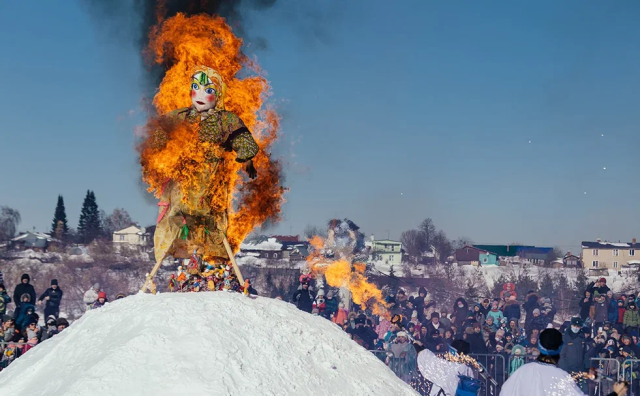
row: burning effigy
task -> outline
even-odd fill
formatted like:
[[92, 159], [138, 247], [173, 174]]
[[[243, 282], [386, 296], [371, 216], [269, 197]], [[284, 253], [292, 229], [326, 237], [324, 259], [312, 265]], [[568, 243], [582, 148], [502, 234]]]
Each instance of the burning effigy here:
[[[274, 110], [262, 107], [269, 93], [269, 86], [258, 66], [241, 52], [242, 39], [237, 38], [221, 17], [203, 14], [188, 17], [180, 13], [165, 20], [159, 10], [158, 23], [152, 28], [147, 52], [157, 64], [166, 65], [166, 73], [153, 100], [158, 116], [151, 116], [147, 121], [144, 138], [139, 147], [143, 180], [160, 203], [154, 240], [155, 266], [148, 275], [142, 290], [148, 287], [166, 257], [182, 259], [182, 267], [169, 281], [170, 288], [184, 291], [221, 290], [246, 290], [248, 286], [234, 260], [234, 254], [245, 237], [268, 219], [278, 220], [284, 191], [280, 184], [280, 164], [270, 158], [269, 149], [277, 135], [279, 118]], [[244, 74], [254, 73], [241, 79], [238, 74], [242, 69]]]

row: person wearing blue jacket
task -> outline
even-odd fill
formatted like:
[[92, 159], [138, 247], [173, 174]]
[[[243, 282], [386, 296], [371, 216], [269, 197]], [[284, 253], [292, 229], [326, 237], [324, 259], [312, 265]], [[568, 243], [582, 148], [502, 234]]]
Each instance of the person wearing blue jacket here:
[[20, 306], [20, 311], [17, 316], [16, 322], [16, 326], [20, 329], [20, 331], [24, 330], [27, 326], [30, 319], [33, 313], [35, 313], [35, 305], [30, 302], [30, 295], [26, 293], [22, 295], [20, 300], [22, 303]]
[[607, 294], [608, 306], [607, 305], [608, 317], [608, 321], [611, 323], [617, 323], [618, 319], [618, 305], [616, 299], [613, 298], [613, 292], [608, 290]]

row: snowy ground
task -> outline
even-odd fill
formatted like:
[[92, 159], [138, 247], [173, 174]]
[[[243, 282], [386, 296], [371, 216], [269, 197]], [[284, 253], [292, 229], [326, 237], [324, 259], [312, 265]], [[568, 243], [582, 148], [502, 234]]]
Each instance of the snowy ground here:
[[84, 396], [115, 395], [274, 395], [417, 395], [412, 389], [398, 378], [381, 361], [351, 340], [343, 331], [327, 320], [301, 312], [290, 304], [266, 298], [250, 299], [235, 293], [215, 292], [147, 295], [138, 294], [108, 304], [103, 308], [89, 312], [62, 333], [36, 347], [0, 373], [0, 388], [3, 395], [25, 396], [50, 395]]

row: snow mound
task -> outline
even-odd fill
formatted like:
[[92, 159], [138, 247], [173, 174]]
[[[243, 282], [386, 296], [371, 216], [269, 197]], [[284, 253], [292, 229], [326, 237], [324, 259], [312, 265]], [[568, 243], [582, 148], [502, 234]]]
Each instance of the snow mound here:
[[300, 311], [290, 304], [266, 298], [248, 298], [236, 293], [215, 292], [211, 293], [139, 294], [115, 301], [98, 310], [90, 311], [62, 333], [32, 349], [0, 373], [0, 394], [13, 396], [56, 395], [76, 396], [121, 395], [274, 395], [417, 395], [410, 387], [399, 379], [381, 361], [351, 340], [343, 331], [329, 321]]

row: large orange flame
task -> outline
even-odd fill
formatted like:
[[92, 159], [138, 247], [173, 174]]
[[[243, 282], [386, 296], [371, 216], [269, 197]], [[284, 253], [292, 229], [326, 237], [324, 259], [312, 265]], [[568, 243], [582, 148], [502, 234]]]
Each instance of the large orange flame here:
[[364, 309], [370, 308], [375, 315], [389, 317], [388, 305], [384, 300], [381, 290], [374, 284], [369, 282], [364, 273], [366, 265], [362, 263], [355, 263], [352, 265], [347, 259], [331, 260], [327, 259], [323, 256], [321, 251], [324, 246], [324, 241], [320, 236], [315, 236], [310, 240], [310, 244], [315, 248], [306, 259], [313, 275], [320, 274], [324, 276], [328, 285], [335, 287], [346, 287], [351, 293], [353, 301]]
[[[280, 184], [280, 164], [270, 159], [269, 150], [278, 135], [279, 117], [273, 109], [265, 108], [264, 103], [270, 93], [270, 87], [256, 62], [251, 60], [241, 52], [242, 40], [236, 36], [222, 18], [205, 14], [187, 17], [181, 13], [164, 21], [161, 1], [157, 14], [159, 23], [151, 29], [146, 54], [157, 64], [165, 65], [167, 69], [153, 103], [159, 114], [165, 114], [173, 110], [191, 106], [189, 91], [191, 72], [195, 66], [204, 65], [217, 70], [223, 78], [227, 88], [223, 95], [225, 109], [236, 113], [251, 131], [260, 148], [259, 154], [252, 160], [259, 174], [255, 180], [246, 181], [238, 172], [242, 166], [234, 161], [231, 154], [220, 150], [218, 157], [222, 157], [226, 160], [220, 163], [226, 168], [217, 170], [215, 178], [207, 188], [212, 197], [211, 208], [218, 209], [229, 208], [229, 224], [227, 236], [231, 245], [236, 251], [246, 236], [268, 219], [279, 220], [284, 191]], [[204, 152], [211, 147], [197, 139], [197, 131], [186, 123], [170, 126], [167, 146], [154, 145], [154, 133], [163, 121], [162, 117], [151, 117], [146, 126], [147, 137], [140, 147], [144, 181], [149, 184], [149, 191], [159, 197], [166, 180], [178, 180], [182, 189], [186, 191], [197, 181], [196, 176], [207, 164]], [[231, 186], [231, 196], [220, 192], [227, 190], [223, 186]], [[242, 70], [251, 76], [241, 78], [237, 74]]]

